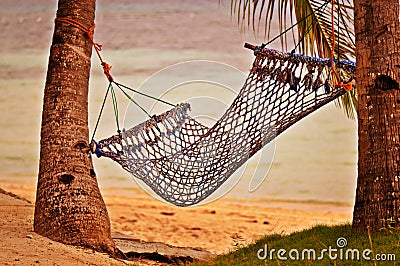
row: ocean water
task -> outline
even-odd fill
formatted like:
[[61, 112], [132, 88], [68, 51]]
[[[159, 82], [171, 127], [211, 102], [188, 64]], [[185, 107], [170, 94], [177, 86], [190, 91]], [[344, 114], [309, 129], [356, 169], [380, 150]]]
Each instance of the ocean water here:
[[[241, 33], [235, 21], [230, 17], [228, 4], [220, 6], [214, 1], [185, 1], [183, 5], [176, 1], [161, 5], [154, 1], [145, 1], [127, 5], [124, 1], [120, 0], [116, 6], [104, 1], [98, 1], [96, 40], [101, 40], [104, 46], [103, 58], [113, 65], [112, 73], [120, 82], [175, 103], [190, 102], [192, 106], [191, 115], [211, 126], [223, 113], [235, 97], [252, 62], [251, 52], [242, 48], [244, 42], [261, 43], [251, 34]], [[325, 202], [351, 206], [354, 200], [357, 172], [357, 122], [346, 118], [343, 112], [332, 103], [294, 125], [253, 158], [233, 176], [226, 190], [217, 194], [239, 201], [243, 199], [312, 202]], [[49, 46], [51, 39], [55, 9], [54, 3], [42, 0], [19, 5], [11, 0], [0, 3], [0, 35], [3, 41], [0, 45], [0, 131], [0, 186], [35, 186], [38, 169], [39, 141], [42, 101]], [[100, 185], [104, 192], [128, 196], [135, 193], [140, 185], [118, 165], [106, 158], [93, 158]], [[98, 59], [94, 57], [90, 85], [90, 128], [92, 132], [108, 84], [101, 73]], [[129, 127], [144, 120], [144, 114], [128, 105], [128, 101], [119, 94], [120, 120], [124, 126]], [[108, 101], [96, 137], [100, 139], [115, 134], [116, 130], [112, 107]], [[133, 97], [153, 114], [165, 111], [169, 108], [149, 101], [137, 95]], [[183, 68], [175, 68], [184, 61]], [[24, 33], [24, 28], [29, 28], [29, 34]], [[166, 68], [173, 71], [159, 71]], [[250, 193], [258, 183], [258, 188]], [[192, 60], [204, 60], [193, 62], [186, 63]]]

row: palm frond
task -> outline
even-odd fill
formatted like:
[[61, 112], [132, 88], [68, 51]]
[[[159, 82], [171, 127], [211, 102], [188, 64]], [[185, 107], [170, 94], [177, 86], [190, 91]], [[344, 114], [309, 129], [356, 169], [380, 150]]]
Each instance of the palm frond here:
[[[298, 48], [300, 53], [315, 55], [326, 58], [332, 56], [339, 59], [355, 60], [354, 8], [352, 0], [335, 0], [332, 7], [332, 0], [231, 0], [231, 12], [232, 16], [236, 15], [238, 24], [242, 30], [251, 30], [257, 35], [260, 31], [260, 27], [264, 27], [264, 37], [267, 41], [271, 40], [270, 35], [272, 28], [277, 19], [280, 34], [284, 32], [291, 26], [296, 24], [297, 27], [293, 28], [291, 36], [287, 33], [280, 36], [282, 49], [287, 50], [289, 40], [293, 40], [295, 48]], [[357, 102], [356, 92], [345, 94], [336, 105], [342, 107], [348, 117], [353, 118], [356, 112]]]

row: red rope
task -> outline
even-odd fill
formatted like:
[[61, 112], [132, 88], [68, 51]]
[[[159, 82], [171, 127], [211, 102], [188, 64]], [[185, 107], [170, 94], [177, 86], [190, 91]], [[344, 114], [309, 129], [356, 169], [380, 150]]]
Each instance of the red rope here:
[[102, 58], [100, 52], [102, 49], [102, 45], [95, 42], [93, 37], [94, 33], [95, 25], [94, 25], [90, 27], [89, 28], [84, 25], [78, 21], [74, 20], [70, 18], [56, 18], [55, 21], [57, 21], [65, 23], [75, 27], [85, 32], [91, 41], [94, 48], [103, 68], [103, 71], [105, 75], [110, 82], [114, 81], [114, 80], [110, 72], [112, 66], [106, 63]]

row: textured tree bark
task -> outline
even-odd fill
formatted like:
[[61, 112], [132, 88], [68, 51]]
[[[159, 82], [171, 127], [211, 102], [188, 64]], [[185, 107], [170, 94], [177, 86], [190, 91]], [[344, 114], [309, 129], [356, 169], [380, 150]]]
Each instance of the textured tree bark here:
[[[92, 43], [85, 32], [65, 23], [56, 22], [50, 53], [44, 96], [42, 116], [40, 160], [34, 220], [34, 231], [53, 240], [68, 244], [88, 247], [113, 254], [117, 251], [110, 233], [110, 222], [106, 208], [98, 187], [96, 176], [88, 150], [88, 85], [91, 63]], [[95, 0], [59, 0], [58, 6], [57, 17], [71, 18], [90, 28], [94, 23], [95, 9]]]
[[359, 153], [357, 190], [353, 216], [353, 229], [365, 231], [369, 229], [373, 231], [388, 227], [390, 219], [396, 221], [390, 225], [400, 229], [400, 190], [399, 186], [400, 170], [400, 94], [399, 86], [400, 78], [400, 38], [399, 15], [399, 0], [354, 0], [355, 16], [357, 75], [358, 103], [359, 101], [358, 114]]

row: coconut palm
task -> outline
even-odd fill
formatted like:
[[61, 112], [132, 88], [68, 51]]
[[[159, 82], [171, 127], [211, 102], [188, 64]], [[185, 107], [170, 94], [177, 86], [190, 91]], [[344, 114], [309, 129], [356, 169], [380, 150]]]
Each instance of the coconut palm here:
[[[343, 59], [357, 59], [357, 89], [345, 95], [338, 104], [343, 107], [349, 117], [354, 117], [354, 109], [358, 111], [359, 151], [357, 192], [353, 216], [353, 227], [358, 230], [378, 230], [390, 226], [400, 227], [400, 144], [400, 93], [399, 88], [400, 74], [398, 44], [400, 40], [399, 1], [395, 0], [386, 1], [380, 0], [340, 0], [280, 0], [276, 1], [258, 0], [231, 0], [231, 11], [236, 17], [241, 28], [259, 32], [260, 26], [264, 27], [264, 32], [268, 40], [272, 22], [277, 16], [281, 33], [291, 24], [297, 24], [293, 36], [300, 53], [316, 54], [320, 57], [333, 57]], [[288, 37], [283, 34], [281, 39], [283, 47], [287, 49]]]
[[[75, 27], [56, 21], [55, 26], [49, 60], [44, 96], [41, 131], [39, 172], [38, 179], [34, 221], [34, 231], [53, 240], [68, 244], [88, 247], [113, 254], [118, 254], [110, 232], [110, 222], [105, 205], [99, 190], [88, 149], [88, 85], [91, 62], [92, 43], [85, 32]], [[95, 0], [59, 0], [57, 18], [71, 18], [88, 27], [94, 24], [95, 8]]]

